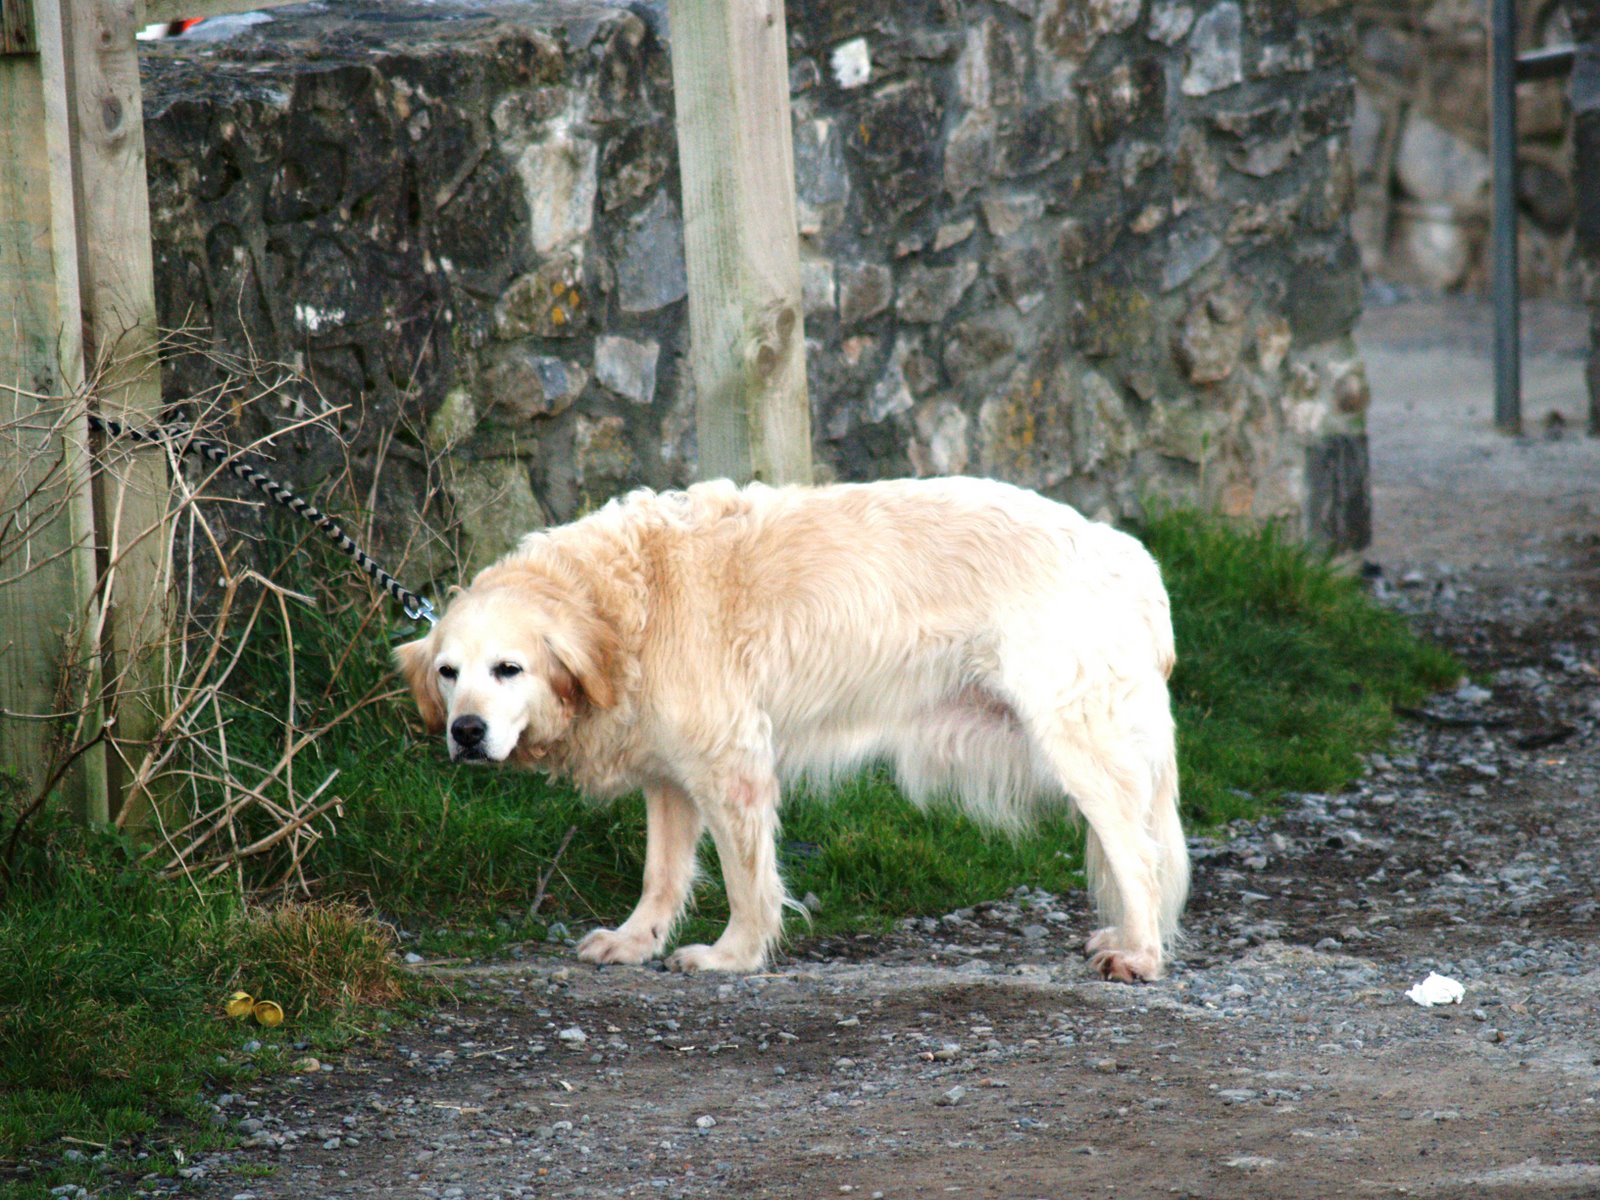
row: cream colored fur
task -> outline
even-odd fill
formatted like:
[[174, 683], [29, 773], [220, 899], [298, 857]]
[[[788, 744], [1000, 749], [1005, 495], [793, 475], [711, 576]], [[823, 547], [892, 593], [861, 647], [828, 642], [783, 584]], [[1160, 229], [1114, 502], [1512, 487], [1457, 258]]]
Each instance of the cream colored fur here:
[[995, 481], [952, 478], [805, 489], [706, 483], [680, 493], [636, 492], [575, 523], [528, 536], [515, 552], [477, 575], [428, 636], [396, 650], [429, 727], [446, 733], [452, 756], [510, 761], [569, 776], [596, 799], [643, 789], [649, 829], [640, 904], [616, 930], [596, 929], [578, 947], [586, 961], [636, 963], [661, 953], [689, 895], [701, 831], [713, 836], [729, 894], [730, 923], [715, 944], [680, 947], [669, 962], [679, 969], [757, 970], [779, 938], [786, 895], [775, 858], [782, 780], [842, 773], [872, 760], [887, 760], [914, 801], [951, 795], [979, 820], [1014, 828], [1040, 804], [1073, 803], [1088, 825], [1088, 877], [1105, 925], [1087, 940], [1093, 967], [1110, 979], [1158, 978], [1188, 890], [1188, 857], [1178, 817], [1174, 731], [1166, 682], [1175, 661], [1168, 602], [1156, 564], [1134, 539], [1038, 495]]

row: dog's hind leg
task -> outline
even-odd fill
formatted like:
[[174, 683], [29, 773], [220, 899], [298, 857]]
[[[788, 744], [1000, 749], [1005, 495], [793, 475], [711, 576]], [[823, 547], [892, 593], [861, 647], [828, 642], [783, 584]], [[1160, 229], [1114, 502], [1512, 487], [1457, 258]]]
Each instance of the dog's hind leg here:
[[777, 868], [776, 849], [778, 822], [779, 785], [770, 761], [759, 766], [747, 763], [725, 775], [709, 787], [699, 805], [716, 845], [730, 909], [730, 921], [715, 944], [683, 946], [670, 957], [667, 965], [676, 970], [750, 971], [760, 969], [781, 933], [785, 890]]
[[579, 943], [578, 956], [588, 962], [632, 964], [643, 962], [659, 954], [688, 899], [696, 869], [696, 848], [702, 828], [700, 813], [684, 791], [668, 784], [645, 788], [647, 836], [641, 898], [630, 917], [616, 929], [595, 929]]
[[1094, 933], [1086, 945], [1093, 966], [1104, 978], [1128, 981], [1159, 978], [1165, 950], [1173, 939], [1188, 885], [1188, 855], [1177, 813], [1175, 754], [1163, 687], [1136, 704], [1115, 705], [1098, 696], [1034, 722], [1041, 749], [1089, 827], [1086, 866], [1092, 893], [1106, 926]]

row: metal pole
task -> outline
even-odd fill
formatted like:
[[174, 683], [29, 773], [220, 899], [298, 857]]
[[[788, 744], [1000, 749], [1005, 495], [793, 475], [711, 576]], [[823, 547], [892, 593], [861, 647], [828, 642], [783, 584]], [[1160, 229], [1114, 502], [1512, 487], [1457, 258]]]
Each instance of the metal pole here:
[[1516, 111], [1515, 0], [1491, 0], [1490, 46], [1492, 182], [1492, 285], [1495, 313], [1495, 425], [1503, 432], [1516, 434], [1522, 432], [1516, 189]]

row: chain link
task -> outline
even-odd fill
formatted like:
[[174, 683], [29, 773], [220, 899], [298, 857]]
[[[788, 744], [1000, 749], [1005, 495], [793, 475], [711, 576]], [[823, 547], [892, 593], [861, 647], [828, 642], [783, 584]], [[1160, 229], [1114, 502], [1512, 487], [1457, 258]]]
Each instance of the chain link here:
[[405, 587], [362, 550], [337, 522], [291, 490], [240, 458], [239, 453], [223, 445], [193, 436], [192, 429], [181, 423], [173, 423], [150, 430], [138, 429], [91, 413], [88, 417], [90, 427], [116, 437], [124, 436], [145, 444], [164, 444], [197, 452], [312, 524], [398, 602], [409, 620], [424, 620], [431, 626], [437, 623], [437, 615], [430, 601]]

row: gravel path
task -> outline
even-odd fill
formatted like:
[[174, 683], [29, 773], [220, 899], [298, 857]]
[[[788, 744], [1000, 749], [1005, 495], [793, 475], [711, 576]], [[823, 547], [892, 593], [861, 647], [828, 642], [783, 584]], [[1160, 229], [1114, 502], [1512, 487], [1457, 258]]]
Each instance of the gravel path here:
[[[1594, 835], [1600, 744], [1600, 445], [1579, 436], [1581, 412], [1571, 326], [1558, 319], [1530, 363], [1536, 437], [1516, 442], [1487, 433], [1481, 310], [1377, 310], [1365, 325], [1373, 383], [1377, 590], [1464, 654], [1481, 681], [1430, 701], [1351, 793], [1295, 798], [1280, 815], [1197, 845], [1188, 942], [1169, 981], [1137, 988], [1092, 982], [1077, 955], [1089, 920], [1083, 897], [1028, 892], [905, 926], [890, 938], [798, 943], [770, 974], [742, 980], [579, 966], [565, 950], [453, 973], [461, 1002], [387, 1040], [310, 1073], [216, 1101], [246, 1142], [144, 1188], [224, 1198], [626, 1196], [1308, 1197], [1390, 1195], [1570, 1198], [1600, 1196], [1600, 843]], [[1462, 1003], [1425, 1009], [1405, 994], [1432, 971], [1465, 984]]]

